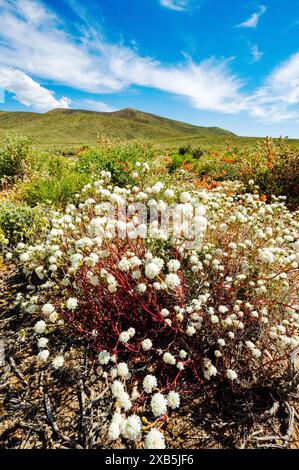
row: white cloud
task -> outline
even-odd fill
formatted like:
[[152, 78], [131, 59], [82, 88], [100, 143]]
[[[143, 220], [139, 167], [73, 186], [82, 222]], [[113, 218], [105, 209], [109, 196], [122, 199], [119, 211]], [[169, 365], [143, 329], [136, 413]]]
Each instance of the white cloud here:
[[188, 0], [160, 0], [160, 4], [164, 7], [168, 8], [172, 10], [179, 11], [185, 11], [187, 6], [188, 6]]
[[59, 21], [51, 14], [44, 10], [41, 3], [33, 2], [39, 6], [39, 21], [32, 21], [32, 15], [27, 16], [29, 12], [16, 14], [16, 9], [12, 10], [10, 0], [1, 0], [2, 10], [0, 17], [0, 66], [17, 68], [34, 77], [55, 83], [94, 93], [118, 92], [133, 85], [155, 88], [187, 98], [195, 107], [224, 112], [236, 112], [239, 108], [239, 90], [243, 83], [230, 72], [227, 61], [211, 59], [200, 63], [194, 63], [190, 58], [179, 64], [166, 66], [151, 58], [138, 56], [137, 52], [123, 46], [111, 45], [93, 31], [85, 32], [81, 38], [72, 38], [61, 29]]
[[290, 57], [276, 68], [270, 76], [268, 80], [269, 86], [276, 95], [280, 97], [281, 100], [290, 105], [299, 103], [299, 52]]
[[7, 67], [0, 67], [0, 87], [12, 93], [15, 99], [25, 105], [42, 112], [55, 108], [68, 108], [71, 101], [64, 97], [59, 100], [56, 99], [53, 92], [43, 87], [23, 72], [22, 71]]
[[[93, 94], [116, 93], [134, 86], [146, 87], [164, 91], [188, 100], [193, 107], [198, 109], [228, 113], [245, 112], [261, 120], [281, 120], [297, 118], [299, 113], [299, 52], [281, 64], [265, 79], [263, 84], [249, 95], [244, 92], [244, 81], [231, 72], [230, 60], [212, 58], [198, 63], [187, 57], [177, 64], [164, 64], [150, 57], [142, 57], [137, 51], [124, 46], [111, 44], [92, 30], [83, 32], [81, 37], [73, 38], [62, 29], [64, 25], [38, 1], [24, 0], [0, 0], [0, 86], [12, 92], [15, 98], [24, 104], [40, 111], [58, 107], [68, 107], [71, 101], [66, 98], [57, 99], [53, 92], [38, 83], [41, 79], [49, 88], [53, 84], [67, 86]], [[91, 109], [105, 111], [113, 110], [102, 100], [88, 99], [74, 104]], [[257, 46], [252, 45], [252, 57], [255, 61], [260, 59], [262, 53]]]
[[255, 63], [259, 61], [262, 57], [263, 56], [263, 52], [261, 51], [260, 50], [257, 44], [254, 44], [250, 45], [251, 60], [250, 63]]
[[266, 8], [264, 5], [260, 5], [259, 10], [251, 15], [249, 19], [237, 25], [237, 27], [252, 28], [256, 28], [258, 24], [260, 17], [266, 12]]
[[104, 102], [96, 100], [88, 99], [84, 99], [86, 100], [82, 100], [79, 102], [74, 103], [75, 105], [83, 108], [84, 109], [101, 112], [112, 112], [117, 110], [113, 107]]
[[253, 95], [247, 99], [247, 105], [251, 114], [259, 118], [270, 121], [280, 121], [288, 119], [299, 119], [299, 111], [298, 107], [299, 101], [299, 52], [298, 52], [279, 65], [266, 79], [263, 86], [257, 89]]

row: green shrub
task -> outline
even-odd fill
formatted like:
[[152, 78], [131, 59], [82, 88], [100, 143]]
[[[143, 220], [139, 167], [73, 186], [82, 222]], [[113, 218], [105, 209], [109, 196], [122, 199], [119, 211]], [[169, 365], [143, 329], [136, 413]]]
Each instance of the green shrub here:
[[29, 206], [34, 206], [40, 203], [45, 204], [55, 204], [63, 206], [74, 200], [76, 194], [82, 189], [85, 184], [89, 183], [92, 179], [90, 175], [84, 174], [80, 174], [74, 171], [69, 170], [69, 172], [64, 172], [58, 176], [38, 177], [29, 182], [24, 184], [21, 190], [23, 198]]
[[191, 151], [191, 145], [189, 144], [185, 144], [181, 145], [178, 149], [177, 153], [182, 156], [183, 156], [190, 153]]
[[30, 146], [30, 140], [26, 137], [19, 136], [15, 135], [8, 135], [0, 146], [0, 182], [3, 182], [3, 180], [9, 178], [9, 179], [17, 177], [17, 178], [21, 178], [24, 176], [26, 169], [26, 158], [27, 158]]
[[194, 162], [191, 155], [189, 154], [182, 155], [180, 154], [173, 154], [175, 155], [171, 155], [172, 162], [168, 165], [168, 169], [169, 173], [173, 173], [177, 170], [183, 166], [181, 165], [187, 164], [185, 163], [193, 164]]
[[192, 148], [191, 153], [193, 158], [197, 160], [201, 158], [204, 154], [205, 153], [204, 150], [201, 149], [197, 147], [193, 147], [195, 148]]
[[74, 169], [81, 174], [91, 174], [96, 176], [103, 170], [110, 172], [113, 184], [120, 186], [125, 186], [129, 184], [133, 184], [133, 180], [131, 174], [137, 161], [141, 162], [149, 160], [153, 157], [154, 153], [153, 146], [149, 143], [145, 142], [133, 141], [134, 142], [115, 143], [107, 142], [103, 145], [103, 141], [97, 148], [84, 152], [79, 155]]
[[32, 242], [42, 238], [42, 234], [48, 229], [47, 220], [41, 207], [32, 208], [24, 204], [17, 204], [10, 202], [5, 202], [0, 204], [0, 231], [9, 241], [9, 245], [13, 246], [20, 242]]
[[75, 168], [76, 171], [81, 174], [91, 174], [95, 176], [100, 174], [101, 170], [109, 171], [111, 174], [113, 183], [119, 186], [125, 186], [133, 181], [127, 165], [125, 162], [118, 161], [115, 157], [108, 156], [104, 154], [97, 150], [93, 150], [83, 154], [84, 155], [79, 156]]

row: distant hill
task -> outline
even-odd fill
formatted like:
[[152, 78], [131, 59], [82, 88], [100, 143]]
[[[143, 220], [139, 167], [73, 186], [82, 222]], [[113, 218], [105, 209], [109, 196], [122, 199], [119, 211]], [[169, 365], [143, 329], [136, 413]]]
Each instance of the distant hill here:
[[235, 136], [232, 132], [216, 127], [205, 127], [197, 126], [128, 108], [113, 112], [98, 112], [85, 110], [63, 109], [55, 109], [43, 114], [28, 112], [8, 112], [0, 111], [0, 138], [9, 132], [16, 132], [20, 134], [31, 136], [35, 144], [64, 145], [90, 144], [96, 142], [98, 133], [111, 138], [130, 139], [139, 138], [173, 142], [177, 141], [210, 140]]

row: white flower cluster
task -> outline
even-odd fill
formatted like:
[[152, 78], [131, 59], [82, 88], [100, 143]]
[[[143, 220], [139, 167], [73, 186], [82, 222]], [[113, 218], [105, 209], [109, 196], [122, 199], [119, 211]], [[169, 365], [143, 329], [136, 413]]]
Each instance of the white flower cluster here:
[[[118, 409], [109, 426], [109, 439], [124, 438], [135, 442], [143, 438], [141, 421], [132, 408], [135, 397], [130, 387], [130, 378], [135, 377], [134, 364], [142, 364], [145, 373], [137, 387], [155, 419], [159, 419], [167, 413], [180, 407], [179, 383], [182, 377], [186, 384], [196, 365], [197, 373], [207, 384], [230, 380], [237, 386], [254, 376], [272, 378], [279, 367], [282, 371], [290, 354], [299, 344], [298, 268], [299, 264], [299, 226], [298, 213], [289, 211], [281, 199], [274, 199], [269, 205], [262, 201], [257, 193], [246, 193], [238, 183], [224, 183], [212, 190], [172, 190], [159, 181], [149, 186], [144, 185], [122, 188], [112, 185], [109, 172], [104, 172], [99, 180], [85, 187], [76, 204], [69, 204], [64, 213], [55, 211], [51, 214], [51, 227], [44, 241], [35, 245], [19, 244], [9, 258], [17, 257], [30, 281], [26, 294], [19, 293], [16, 300], [27, 314], [32, 316], [32, 324], [38, 347], [38, 359], [45, 362], [49, 360], [51, 348], [47, 336], [55, 328], [86, 330], [97, 344], [99, 368], [112, 379], [111, 391]], [[163, 216], [171, 203], [177, 203], [177, 210], [184, 222], [175, 233], [138, 213], [140, 201], [148, 209], [155, 210]], [[164, 437], [158, 429], [154, 428], [145, 436], [144, 447], [149, 448], [165, 448]], [[52, 367], [59, 370], [67, 359], [61, 354], [53, 353]], [[124, 219], [110, 210], [112, 204], [127, 208]], [[169, 391], [169, 375], [174, 372], [177, 378], [176, 391]], [[141, 162], [134, 172], [137, 179], [147, 168]], [[157, 383], [159, 370], [166, 383]], [[33, 278], [38, 279], [38, 287], [30, 285]], [[129, 362], [128, 356], [139, 359]]]

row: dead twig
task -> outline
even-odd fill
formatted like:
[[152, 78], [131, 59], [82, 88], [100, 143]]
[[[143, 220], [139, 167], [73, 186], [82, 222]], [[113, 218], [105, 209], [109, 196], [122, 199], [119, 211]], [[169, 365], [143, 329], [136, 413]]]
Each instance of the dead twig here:
[[59, 438], [61, 437], [61, 434], [57, 424], [52, 413], [51, 408], [50, 401], [49, 397], [47, 393], [44, 393], [44, 405], [46, 414], [48, 421], [50, 424], [58, 439]]
[[272, 441], [284, 441], [284, 446], [286, 446], [291, 436], [294, 424], [294, 409], [286, 402], [284, 402], [285, 405], [288, 411], [288, 426], [285, 435], [281, 436], [277, 435], [267, 436], [255, 436], [253, 435], [257, 433], [254, 433], [250, 437], [257, 441], [261, 442]]
[[86, 413], [85, 406], [85, 395], [84, 386], [82, 378], [80, 378], [79, 383], [79, 393], [80, 413], [80, 430], [81, 438], [83, 442], [83, 445], [85, 448], [86, 444], [86, 435], [87, 435], [85, 427], [85, 417]]
[[258, 416], [258, 420], [261, 421], [265, 421], [269, 419], [274, 416], [277, 412], [279, 408], [279, 402], [277, 401], [275, 401], [271, 407], [271, 408], [267, 410], [263, 413]]
[[18, 369], [13, 358], [10, 356], [8, 360], [9, 363], [16, 376], [20, 379], [23, 384], [27, 386], [29, 385], [27, 381], [24, 377], [23, 375]]
[[74, 440], [69, 438], [62, 433], [61, 433], [55, 420], [51, 410], [50, 401], [49, 397], [47, 393], [44, 393], [44, 404], [47, 418], [50, 424], [58, 439], [62, 439], [65, 443], [66, 442], [72, 447], [79, 449], [83, 449], [83, 447]]

